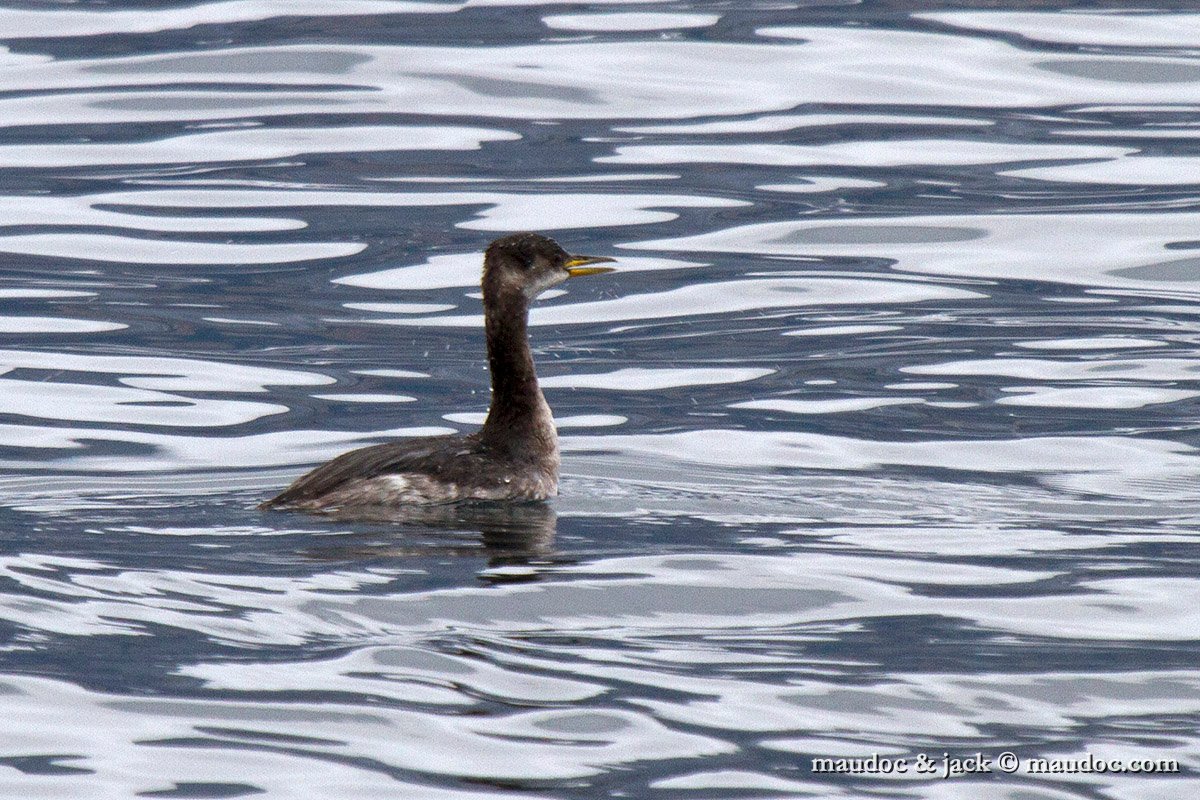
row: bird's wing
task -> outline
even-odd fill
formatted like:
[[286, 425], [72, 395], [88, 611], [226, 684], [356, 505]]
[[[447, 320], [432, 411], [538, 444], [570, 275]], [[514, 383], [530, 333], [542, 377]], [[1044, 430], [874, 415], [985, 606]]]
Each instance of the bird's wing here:
[[429, 472], [429, 457], [452, 448], [456, 439], [466, 451], [474, 447], [467, 437], [448, 435], [387, 443], [358, 449], [341, 455], [315, 469], [298, 479], [279, 495], [263, 503], [260, 508], [285, 507], [318, 498], [340, 487], [349, 481], [369, 478], [388, 473], [417, 472]]

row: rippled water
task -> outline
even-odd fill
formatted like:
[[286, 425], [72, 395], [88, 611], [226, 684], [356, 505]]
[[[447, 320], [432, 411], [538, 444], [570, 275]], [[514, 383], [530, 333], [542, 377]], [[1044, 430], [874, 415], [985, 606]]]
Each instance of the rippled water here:
[[[5, 797], [554, 798], [1182, 798], [1200, 793], [1200, 582], [1195, 565], [1200, 387], [1200, 13], [1047, 10], [1048, 2], [969, 11], [925, 3], [577, 3], [236, 0], [203, 4], [20, 3], [1, 9], [0, 367], [0, 631], [0, 795]], [[550, 505], [375, 525], [255, 511], [254, 506], [313, 463], [354, 446], [398, 436], [472, 429], [488, 406], [477, 287], [481, 248], [495, 235], [523, 228], [551, 233], [573, 251], [618, 256], [622, 270], [546, 298], [532, 315], [535, 352], [564, 440], [562, 496]], [[1015, 753], [1020, 768], [962, 775], [822, 772], [812, 759], [996, 758]], [[1034, 774], [1029, 758], [1177, 761], [1165, 775], [1104, 771]]]

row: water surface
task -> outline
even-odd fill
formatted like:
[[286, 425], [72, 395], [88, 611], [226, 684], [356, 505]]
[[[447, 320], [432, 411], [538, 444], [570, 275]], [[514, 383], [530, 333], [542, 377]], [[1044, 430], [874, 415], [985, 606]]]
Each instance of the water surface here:
[[[1017, 2], [986, 11], [899, 2], [813, 3], [241, 2], [11, 5], [0, 10], [6, 92], [0, 95], [0, 575], [0, 794], [13, 797], [828, 798], [1174, 799], [1200, 792], [1200, 587], [1195, 568], [1200, 393], [1199, 16], [1184, 9], [1110, 12]], [[496, 235], [525, 228], [552, 234], [572, 251], [619, 257], [621, 270], [549, 293], [532, 314], [532, 341], [565, 452], [561, 496], [551, 505], [376, 523], [258, 512], [254, 506], [313, 464], [352, 447], [403, 436], [472, 430], [488, 407], [477, 282], [481, 249]], [[957, 775], [814, 771], [813, 759], [995, 757], [1017, 755], [1020, 769]], [[1174, 761], [1163, 775], [1096, 770], [1033, 775], [1030, 758]]]

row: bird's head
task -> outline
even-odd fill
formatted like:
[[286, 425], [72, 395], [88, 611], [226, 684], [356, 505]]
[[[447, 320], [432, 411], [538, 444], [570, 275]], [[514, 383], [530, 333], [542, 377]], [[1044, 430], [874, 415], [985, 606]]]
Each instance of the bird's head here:
[[610, 272], [612, 268], [593, 265], [616, 261], [607, 257], [570, 255], [553, 239], [534, 233], [517, 233], [497, 239], [490, 244], [484, 254], [483, 287], [485, 298], [518, 292], [530, 301], [543, 291], [573, 277]]

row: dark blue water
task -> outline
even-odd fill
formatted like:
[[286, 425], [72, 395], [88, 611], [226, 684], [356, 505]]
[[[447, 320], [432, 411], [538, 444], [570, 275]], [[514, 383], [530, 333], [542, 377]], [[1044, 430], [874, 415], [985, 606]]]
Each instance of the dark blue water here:
[[[1200, 791], [1200, 584], [1196, 567], [1200, 325], [1200, 15], [1188, 9], [1100, 11], [1088, 4], [1014, 3], [985, 11], [900, 2], [799, 3], [233, 2], [12, 4], [0, 10], [0, 368], [0, 797], [810, 798], [1185, 798]], [[516, 229], [550, 233], [571, 251], [618, 257], [621, 270], [547, 295], [532, 315], [532, 343], [565, 452], [561, 496], [547, 507], [396, 523], [349, 522], [254, 510], [311, 465], [354, 446], [405, 436], [473, 429], [489, 403], [477, 285], [482, 247]], [[964, 769], [944, 778], [943, 753]]]

